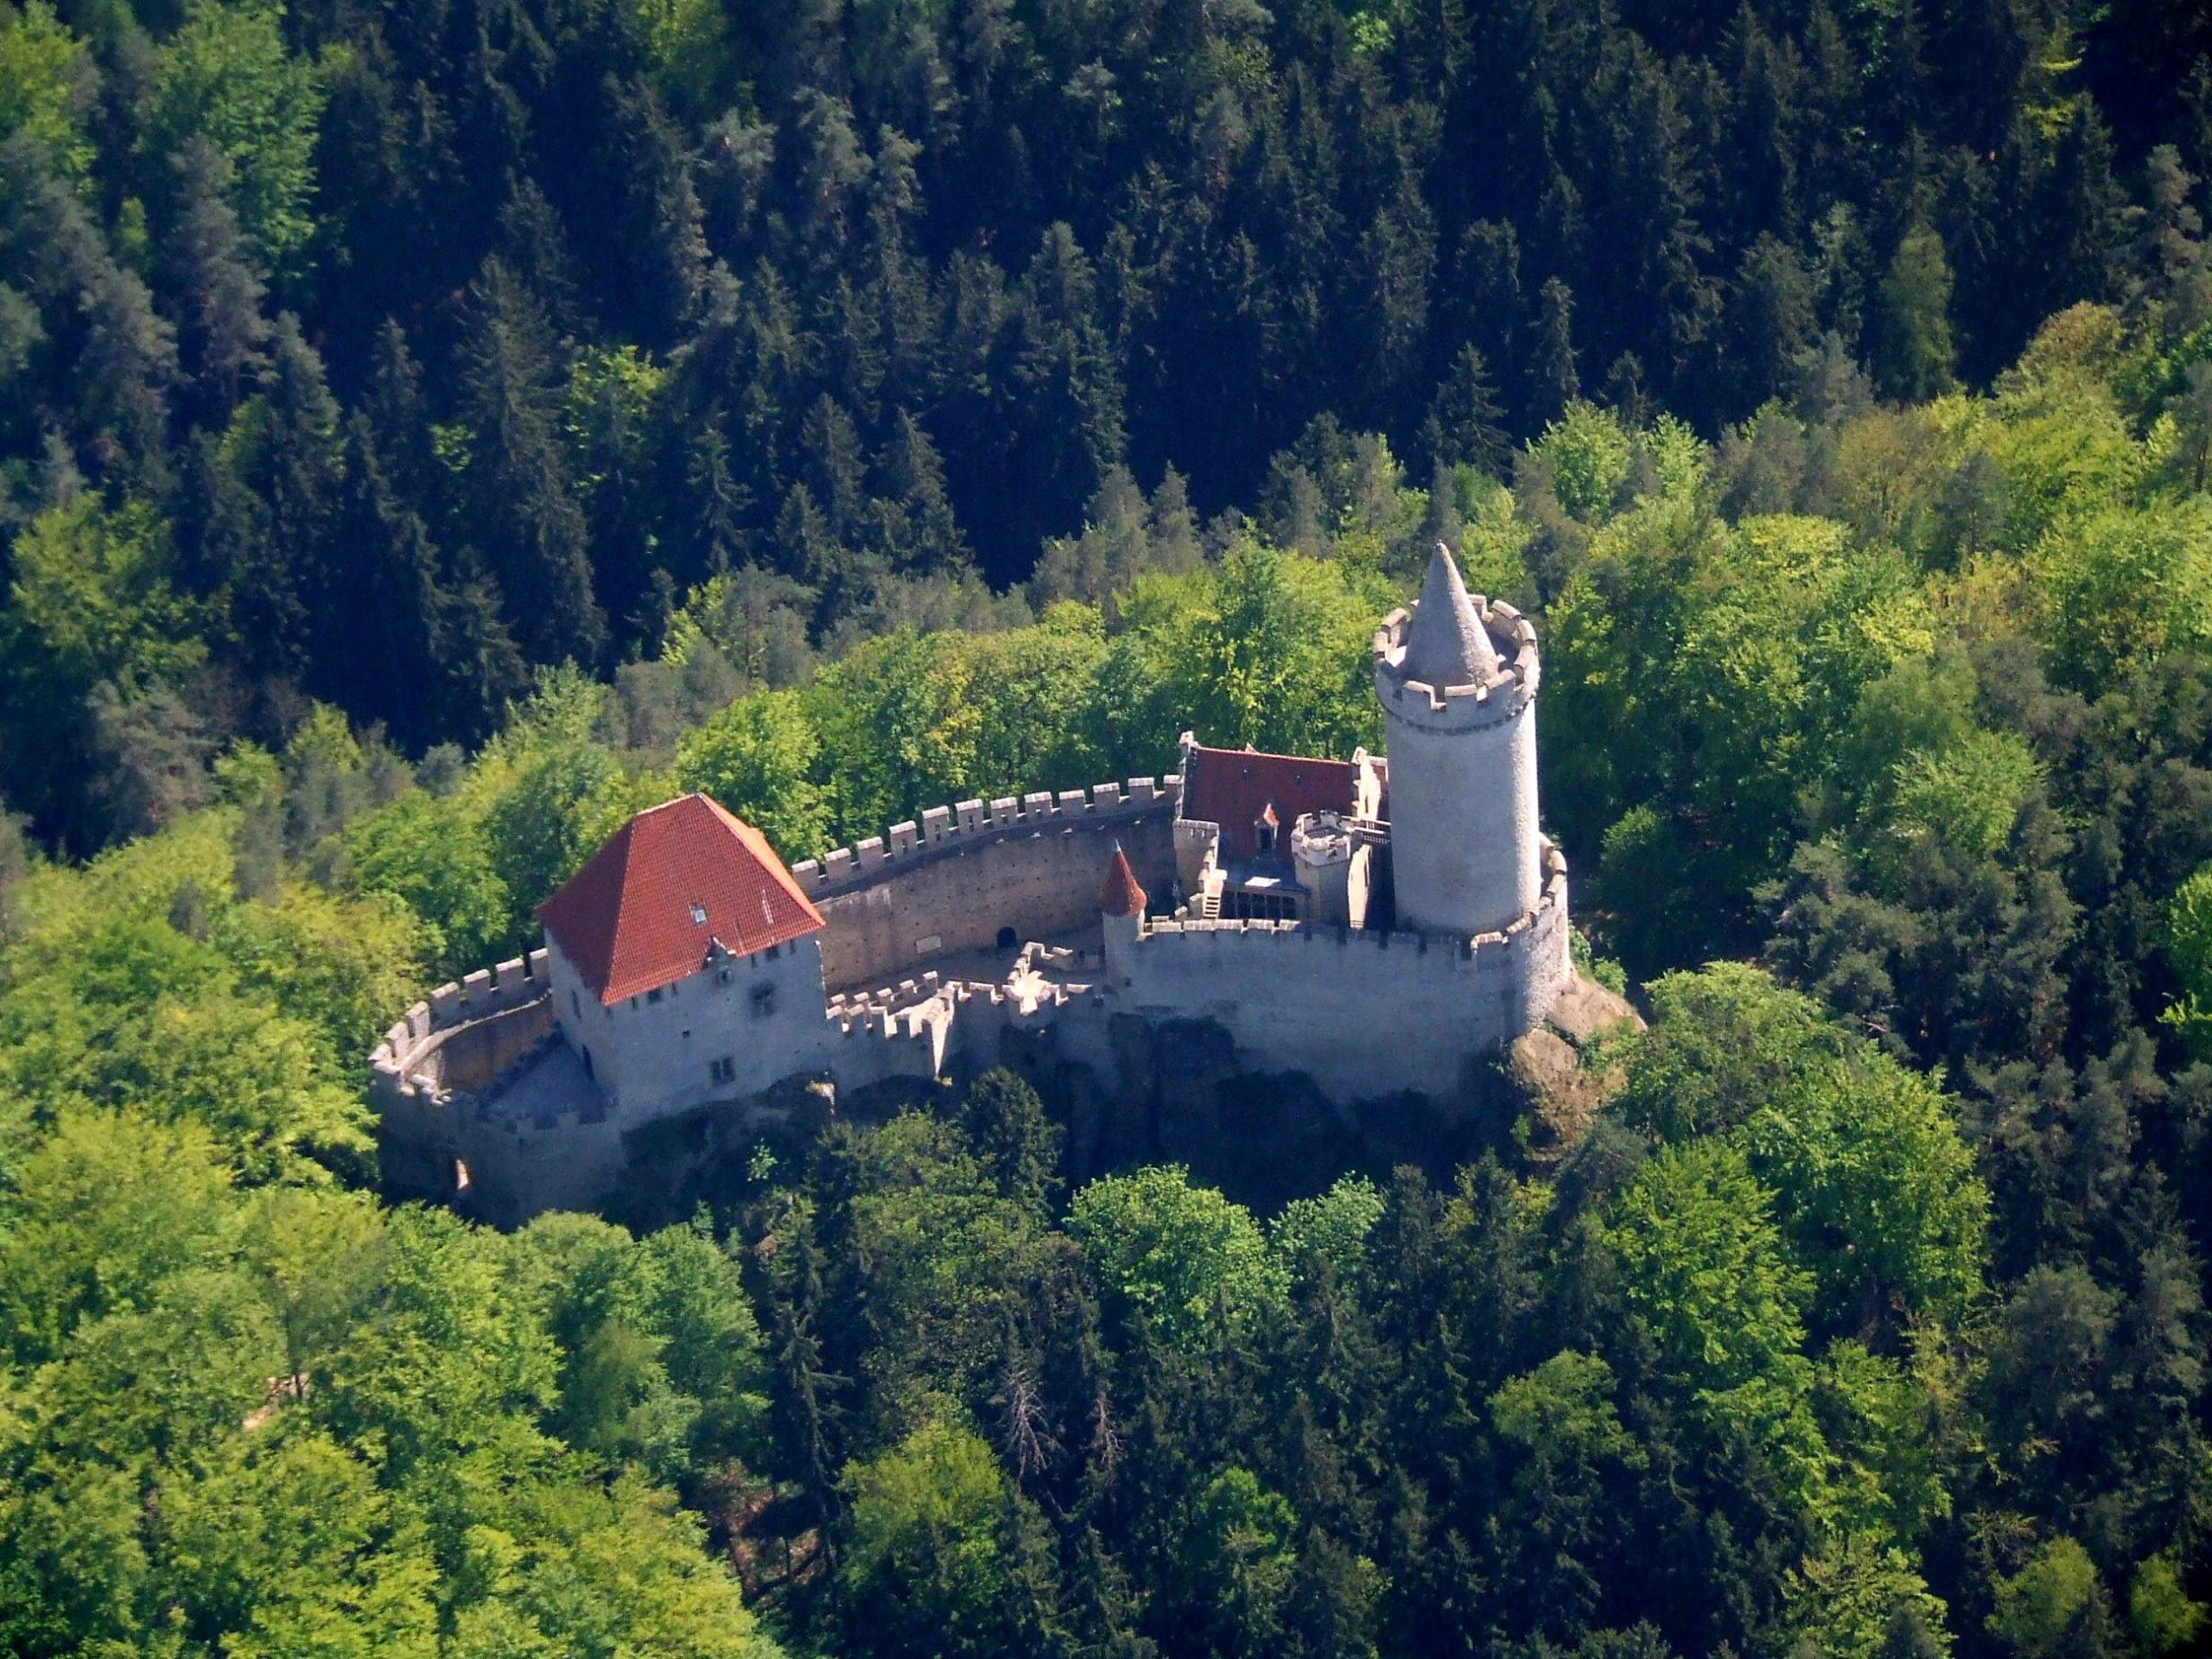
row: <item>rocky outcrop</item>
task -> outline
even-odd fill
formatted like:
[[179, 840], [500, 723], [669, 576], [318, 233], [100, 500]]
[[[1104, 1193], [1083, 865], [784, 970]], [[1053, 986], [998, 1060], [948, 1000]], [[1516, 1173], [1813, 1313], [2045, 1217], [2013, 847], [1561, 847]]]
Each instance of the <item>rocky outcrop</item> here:
[[[1058, 1060], [1027, 1033], [1008, 1033], [997, 1058], [1029, 1077], [1069, 1129], [1069, 1174], [1077, 1183], [1145, 1161], [1184, 1163], [1200, 1179], [1262, 1209], [1320, 1190], [1339, 1173], [1359, 1170], [1382, 1179], [1398, 1165], [1416, 1164], [1439, 1180], [1490, 1150], [1510, 1156], [1512, 1133], [1527, 1101], [1542, 1100], [1567, 1131], [1568, 1103], [1601, 1097], [1577, 1084], [1577, 1050], [1557, 1033], [1536, 1032], [1559, 1052], [1535, 1046], [1541, 1059], [1554, 1063], [1518, 1081], [1516, 1048], [1471, 1058], [1457, 1090], [1440, 1097], [1408, 1091], [1337, 1103], [1305, 1072], [1253, 1070], [1221, 1025], [1203, 1020], [1152, 1020], [1118, 1014], [1109, 1020], [1115, 1087], [1090, 1066]], [[1580, 1019], [1576, 1030], [1603, 1028], [1602, 1018]]]
[[1624, 998], [1578, 974], [1555, 1001], [1545, 1024], [1517, 1038], [1503, 1056], [1501, 1070], [1516, 1123], [1516, 1136], [1531, 1160], [1543, 1166], [1556, 1163], [1577, 1145], [1593, 1118], [1622, 1084], [1620, 1065], [1607, 1055], [1604, 1039], [1618, 1032], [1643, 1028], [1643, 1021]]

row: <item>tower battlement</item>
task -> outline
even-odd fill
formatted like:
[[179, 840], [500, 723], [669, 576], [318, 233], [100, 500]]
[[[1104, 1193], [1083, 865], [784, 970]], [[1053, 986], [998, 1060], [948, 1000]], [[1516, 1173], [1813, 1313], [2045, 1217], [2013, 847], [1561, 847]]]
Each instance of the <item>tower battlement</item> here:
[[1378, 696], [1388, 711], [1431, 727], [1468, 729], [1511, 720], [1535, 696], [1541, 677], [1534, 626], [1511, 604], [1471, 594], [1470, 605], [1481, 627], [1502, 649], [1495, 670], [1469, 683], [1439, 685], [1414, 676], [1408, 667], [1408, 638], [1415, 614], [1402, 608], [1392, 611], [1374, 635], [1375, 680]]
[[1448, 550], [1438, 544], [1414, 612], [1394, 612], [1376, 635], [1374, 679], [1386, 730], [1393, 870], [1399, 924], [1427, 932], [1469, 936], [1504, 929], [1538, 906], [1543, 882], [1537, 802], [1535, 714], [1541, 670], [1535, 628], [1515, 607], [1468, 594]]

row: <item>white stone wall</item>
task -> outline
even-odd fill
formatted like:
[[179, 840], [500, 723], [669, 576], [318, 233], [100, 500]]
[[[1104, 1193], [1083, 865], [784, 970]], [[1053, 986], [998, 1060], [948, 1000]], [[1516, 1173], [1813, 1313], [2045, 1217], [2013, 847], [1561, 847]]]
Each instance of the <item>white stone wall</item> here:
[[1495, 929], [1534, 907], [1539, 887], [1535, 703], [1531, 701], [1503, 723], [1463, 729], [1441, 728], [1402, 717], [1386, 702], [1386, 728], [1391, 760], [1389, 810], [1398, 925], [1445, 934], [1469, 934]]
[[1339, 1103], [1411, 1089], [1446, 1099], [1458, 1091], [1471, 1057], [1517, 1036], [1542, 1020], [1570, 976], [1565, 871], [1556, 855], [1541, 904], [1510, 929], [1465, 941], [1423, 934], [1358, 932], [1294, 924], [1222, 922], [1154, 923], [1134, 944], [1109, 943], [1111, 980], [1122, 1010], [1159, 1019], [1211, 1018], [1230, 1031], [1243, 1063], [1255, 1071], [1304, 1071]]
[[[816, 1068], [828, 1039], [819, 936], [810, 936], [750, 956], [733, 957], [662, 988], [657, 999], [648, 992], [605, 1006], [581, 981], [556, 946], [550, 947], [556, 1017], [569, 1046], [591, 1057], [591, 1071], [621, 1121], [631, 1125], [705, 1103], [759, 1092], [784, 1077]], [[733, 1064], [728, 1081], [715, 1080], [711, 1064], [727, 1057]]]
[[622, 1141], [623, 1125], [612, 1116], [593, 1123], [567, 1119], [545, 1128], [486, 1115], [476, 1102], [461, 1102], [457, 1151], [467, 1164], [471, 1179], [467, 1205], [480, 1218], [500, 1227], [517, 1227], [545, 1211], [590, 1209], [619, 1190], [630, 1166]]
[[1388, 800], [1397, 925], [1415, 931], [1463, 936], [1503, 928], [1535, 906], [1542, 883], [1535, 722], [1539, 671], [1533, 629], [1511, 607], [1482, 606], [1484, 625], [1506, 649], [1504, 663], [1491, 683], [1438, 689], [1401, 674], [1407, 615], [1395, 612], [1376, 636], [1375, 684], [1384, 717], [1388, 757]]
[[588, 1071], [612, 1103], [620, 1098], [622, 1078], [623, 1045], [614, 1022], [614, 1011], [602, 1005], [549, 934], [546, 945], [556, 1023], [565, 1043], [588, 1062]]
[[1150, 894], [1163, 899], [1176, 875], [1173, 836], [1179, 780], [1142, 779], [1054, 795], [1046, 792], [929, 810], [919, 822], [893, 825], [887, 836], [793, 866], [791, 874], [825, 918], [822, 942], [826, 987], [834, 993], [893, 983], [944, 956], [993, 949], [1002, 928], [1023, 943], [1086, 929], [1096, 918], [1096, 900], [1116, 843], [1120, 844]]

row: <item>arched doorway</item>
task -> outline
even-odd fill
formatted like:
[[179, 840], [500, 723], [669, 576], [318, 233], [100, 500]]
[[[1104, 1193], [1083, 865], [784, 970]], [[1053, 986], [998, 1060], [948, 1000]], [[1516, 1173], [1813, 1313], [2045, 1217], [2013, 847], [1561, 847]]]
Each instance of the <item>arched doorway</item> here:
[[1011, 953], [1018, 948], [1019, 938], [1015, 929], [1011, 926], [1004, 926], [998, 930], [995, 941], [995, 950], [1001, 954]]

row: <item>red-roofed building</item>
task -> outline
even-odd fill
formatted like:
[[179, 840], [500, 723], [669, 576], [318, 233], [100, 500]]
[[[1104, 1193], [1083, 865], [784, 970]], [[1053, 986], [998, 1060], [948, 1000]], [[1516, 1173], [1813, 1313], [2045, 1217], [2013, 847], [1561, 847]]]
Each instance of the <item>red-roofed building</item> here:
[[[1268, 835], [1311, 812], [1332, 811], [1349, 817], [1354, 815], [1358, 770], [1355, 762], [1210, 747], [1192, 742], [1185, 750], [1183, 794], [1180, 814], [1185, 819], [1217, 823], [1221, 830], [1221, 855], [1224, 861], [1249, 861], [1263, 855], [1288, 856], [1279, 837]], [[1274, 844], [1262, 848], [1262, 839], [1271, 839]]]
[[821, 930], [824, 921], [758, 830], [737, 818], [704, 794], [694, 793], [639, 813], [618, 830], [563, 887], [537, 908], [539, 918], [586, 985], [607, 1005], [655, 989], [697, 972], [715, 946], [732, 955], [748, 956]]
[[792, 1060], [817, 1039], [822, 1016], [821, 916], [762, 835], [702, 794], [692, 794], [637, 814], [537, 911], [546, 933], [556, 1020], [593, 1078], [621, 1114], [652, 1115], [760, 1090], [792, 1071]]
[[1383, 771], [1361, 751], [1350, 761], [1210, 747], [1186, 733], [1182, 742], [1183, 780], [1176, 829], [1179, 884], [1199, 917], [1323, 921], [1339, 925], [1364, 926], [1374, 854], [1351, 826], [1380, 817]]

